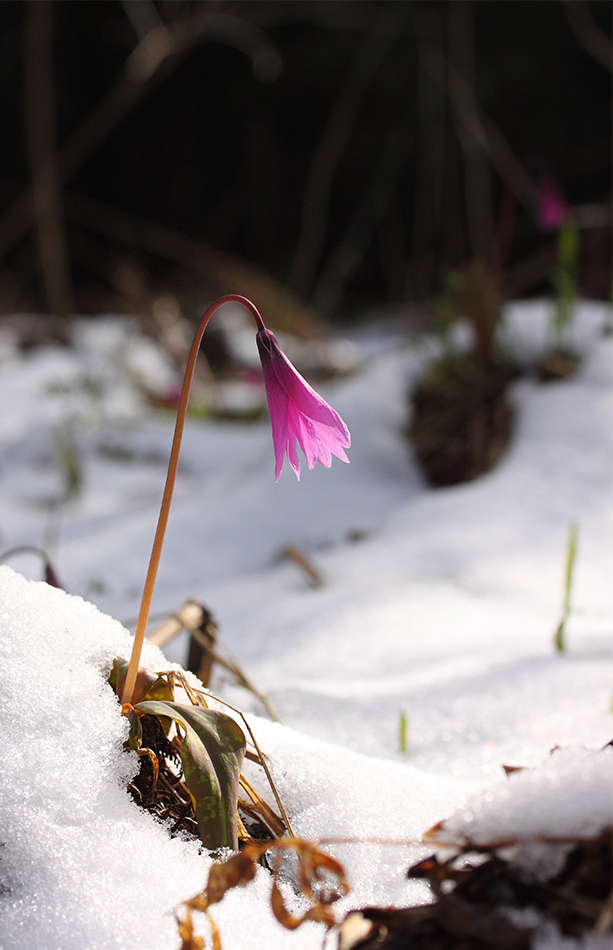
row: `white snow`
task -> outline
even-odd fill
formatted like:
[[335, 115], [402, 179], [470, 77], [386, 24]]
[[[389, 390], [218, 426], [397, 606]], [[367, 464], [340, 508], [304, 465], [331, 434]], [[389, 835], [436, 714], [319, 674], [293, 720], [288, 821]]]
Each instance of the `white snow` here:
[[[487, 840], [592, 834], [611, 821], [611, 783], [613, 723], [611, 711], [612, 411], [610, 308], [584, 303], [569, 332], [584, 361], [574, 379], [543, 385], [527, 377], [513, 387], [517, 419], [513, 445], [495, 471], [471, 484], [437, 491], [425, 487], [402, 434], [408, 420], [407, 391], [438, 344], [370, 332], [351, 341], [364, 363], [358, 373], [323, 390], [352, 431], [351, 464], [305, 472], [299, 485], [288, 468], [276, 485], [269, 425], [189, 421], [153, 610], [168, 616], [191, 597], [204, 602], [218, 619], [223, 639], [252, 680], [274, 701], [284, 725], [269, 723], [253, 695], [218, 682], [218, 692], [247, 712], [298, 835], [343, 840], [328, 847], [344, 862], [353, 889], [341, 909], [368, 904], [412, 904], [429, 898], [422, 882], [405, 880], [408, 866], [428, 852], [420, 837], [443, 818], [442, 838]], [[179, 945], [173, 910], [203, 887], [210, 861], [193, 843], [172, 839], [130, 800], [124, 784], [137, 767], [135, 754], [121, 751], [127, 724], [105, 679], [115, 656], [128, 653], [131, 639], [121, 624], [136, 615], [161, 495], [174, 419], [147, 409], [134, 377], [171, 382], [170, 368], [122, 320], [80, 325], [74, 349], [45, 348], [21, 357], [9, 340], [0, 349], [0, 546], [46, 545], [63, 585], [97, 605], [20, 576], [41, 577], [35, 556], [21, 553], [0, 569], [0, 944], [3, 950], [101, 950], [108, 948], [171, 950]], [[267, 901], [269, 878], [263, 869], [249, 888], [231, 893], [215, 909], [225, 950], [320, 947], [320, 927], [310, 924], [291, 934], [274, 922]], [[510, 305], [501, 336], [526, 363], [547, 348], [550, 303]], [[567, 536], [571, 522], [578, 523], [578, 549], [565, 654], [555, 654], [552, 637], [561, 615]], [[69, 438], [79, 475], [76, 496], [62, 505], [66, 475], [55, 449], [57, 430]], [[185, 639], [178, 638], [163, 655], [148, 644], [144, 662], [156, 671], [185, 660]], [[292, 544], [314, 564], [326, 583], [316, 589], [282, 553]], [[538, 950], [579, 946], [546, 928], [538, 935]], [[409, 753], [397, 748], [401, 711], [409, 721]], [[505, 779], [502, 765], [529, 766]]]
[[557, 749], [538, 767], [514, 771], [506, 781], [479, 793], [462, 804], [457, 812], [441, 825], [440, 838], [450, 843], [468, 840], [473, 844], [485, 845], [533, 837], [557, 839], [578, 837], [587, 838], [594, 837], [611, 821], [611, 790], [613, 779], [613, 748], [609, 745], [598, 752], [582, 749]]

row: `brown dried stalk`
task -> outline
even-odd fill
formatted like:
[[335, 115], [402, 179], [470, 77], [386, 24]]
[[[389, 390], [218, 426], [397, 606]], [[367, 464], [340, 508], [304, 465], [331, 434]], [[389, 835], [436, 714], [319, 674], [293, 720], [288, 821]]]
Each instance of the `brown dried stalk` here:
[[170, 508], [177, 473], [180, 449], [188, 406], [190, 391], [201, 340], [209, 321], [218, 308], [227, 303], [232, 302], [240, 303], [252, 312], [257, 323], [263, 325], [259, 312], [248, 299], [236, 294], [227, 294], [210, 305], [203, 315], [197, 328], [188, 359], [178, 410], [166, 481], [148, 569], [145, 581], [132, 652], [121, 699], [122, 705], [131, 701], [148, 620]]

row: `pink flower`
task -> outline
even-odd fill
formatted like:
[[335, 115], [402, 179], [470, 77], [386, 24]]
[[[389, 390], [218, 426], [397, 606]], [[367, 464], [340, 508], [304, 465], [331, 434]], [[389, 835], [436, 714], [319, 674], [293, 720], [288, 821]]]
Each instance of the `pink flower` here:
[[538, 219], [539, 228], [543, 231], [555, 231], [567, 220], [569, 210], [568, 205], [557, 182], [553, 178], [545, 177], [539, 182]]
[[310, 470], [318, 462], [330, 468], [333, 454], [344, 462], [349, 461], [343, 449], [351, 444], [349, 431], [340, 416], [311, 387], [297, 371], [282, 351], [274, 334], [262, 325], [257, 334], [257, 343], [262, 366], [271, 422], [276, 465], [275, 472], [276, 480], [280, 478], [285, 452], [298, 480], [300, 476], [300, 464], [296, 443], [300, 445]]

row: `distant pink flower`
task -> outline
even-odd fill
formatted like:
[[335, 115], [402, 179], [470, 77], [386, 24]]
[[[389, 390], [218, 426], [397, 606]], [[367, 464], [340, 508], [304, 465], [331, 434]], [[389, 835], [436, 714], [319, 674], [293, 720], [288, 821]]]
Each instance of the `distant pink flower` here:
[[349, 431], [340, 416], [312, 388], [293, 366], [282, 351], [274, 334], [262, 325], [257, 334], [257, 343], [262, 366], [271, 422], [276, 465], [275, 472], [276, 480], [280, 478], [285, 452], [296, 477], [300, 479], [300, 464], [296, 443], [300, 445], [310, 470], [318, 462], [330, 468], [333, 454], [344, 462], [349, 461], [343, 449], [351, 445]]
[[554, 178], [544, 177], [539, 184], [538, 221], [539, 228], [543, 231], [554, 231], [563, 225], [568, 216], [569, 207], [559, 186]]

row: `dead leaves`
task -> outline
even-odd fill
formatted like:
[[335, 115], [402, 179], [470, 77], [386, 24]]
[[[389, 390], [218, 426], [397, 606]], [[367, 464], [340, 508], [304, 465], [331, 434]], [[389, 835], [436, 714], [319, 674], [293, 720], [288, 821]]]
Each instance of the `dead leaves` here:
[[[221, 901], [227, 892], [235, 887], [248, 885], [256, 875], [258, 861], [267, 852], [275, 852], [271, 896], [271, 909], [278, 922], [288, 930], [294, 930], [307, 920], [322, 923], [328, 930], [337, 924], [332, 904], [348, 893], [349, 888], [342, 865], [334, 858], [310, 842], [295, 838], [283, 838], [268, 842], [262, 843], [250, 842], [238, 853], [232, 854], [226, 861], [213, 863], [205, 890], [184, 904], [182, 913], [177, 915], [180, 936], [183, 942], [181, 950], [204, 950], [202, 938], [193, 933], [192, 912], [199, 911], [205, 914], [210, 925], [213, 950], [221, 950], [221, 943], [217, 927], [209, 911], [211, 906]], [[298, 881], [300, 892], [310, 903], [309, 909], [299, 917], [289, 911], [279, 884], [279, 874], [282, 857], [289, 852], [296, 855], [298, 866]]]
[[[194, 933], [193, 924], [193, 919], [191, 911], [188, 908], [183, 919], [177, 916], [177, 922], [179, 934], [181, 941], [181, 945], [180, 950], [204, 950], [204, 939], [200, 936]], [[215, 942], [213, 939], [213, 946], [215, 946]]]
[[215, 862], [210, 869], [206, 890], [191, 901], [189, 905], [195, 908], [206, 912], [209, 906], [222, 900], [227, 891], [238, 886], [246, 886], [256, 875], [256, 864], [253, 858], [247, 854], [246, 850], [235, 854], [224, 862]]

